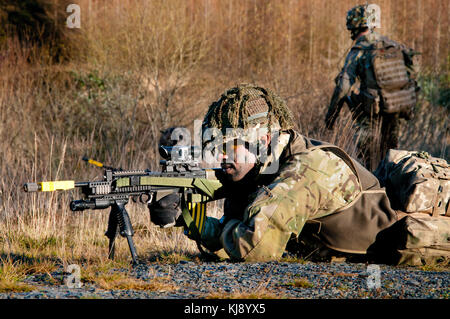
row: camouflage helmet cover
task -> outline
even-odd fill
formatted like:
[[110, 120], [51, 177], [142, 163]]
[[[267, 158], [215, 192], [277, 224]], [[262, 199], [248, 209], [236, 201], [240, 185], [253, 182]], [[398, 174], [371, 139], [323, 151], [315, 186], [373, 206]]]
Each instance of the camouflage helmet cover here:
[[368, 5], [359, 5], [354, 7], [347, 12], [347, 16], [346, 21], [347, 30], [353, 30], [369, 26], [368, 23]]
[[258, 128], [263, 128], [270, 132], [273, 130], [287, 130], [293, 128], [293, 117], [284, 100], [275, 94], [270, 90], [250, 84], [241, 84], [228, 90], [216, 101], [211, 104], [203, 121], [202, 128], [203, 133], [207, 129], [216, 129], [220, 130], [224, 138], [223, 142], [235, 138], [240, 138], [246, 141]]

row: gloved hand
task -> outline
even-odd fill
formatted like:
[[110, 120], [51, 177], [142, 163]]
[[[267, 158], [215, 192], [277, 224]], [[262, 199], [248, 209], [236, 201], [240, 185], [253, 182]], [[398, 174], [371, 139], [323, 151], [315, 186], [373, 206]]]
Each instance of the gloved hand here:
[[[149, 203], [148, 206], [150, 213], [150, 220], [155, 224], [163, 228], [171, 227], [177, 225], [177, 219], [181, 216], [182, 212], [180, 205], [181, 201], [180, 194], [174, 193], [167, 195], [155, 202]], [[180, 226], [183, 224], [180, 223], [176, 226]]]

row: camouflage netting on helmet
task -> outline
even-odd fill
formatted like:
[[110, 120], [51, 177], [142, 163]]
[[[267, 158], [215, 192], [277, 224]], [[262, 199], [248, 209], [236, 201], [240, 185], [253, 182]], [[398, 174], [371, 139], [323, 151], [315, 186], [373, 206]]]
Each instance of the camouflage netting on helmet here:
[[348, 30], [352, 30], [361, 28], [366, 27], [368, 27], [368, 20], [367, 13], [368, 15], [367, 9], [367, 5], [358, 5], [351, 9], [347, 12], [346, 25]]
[[293, 128], [293, 117], [284, 100], [275, 94], [270, 90], [249, 84], [241, 84], [236, 87], [229, 89], [221, 96], [219, 100], [211, 104], [205, 117], [203, 123], [203, 129], [210, 128], [218, 128], [225, 134], [226, 128], [240, 128], [245, 129], [253, 127], [259, 124], [260, 127], [267, 127], [269, 132], [273, 129], [287, 130]]

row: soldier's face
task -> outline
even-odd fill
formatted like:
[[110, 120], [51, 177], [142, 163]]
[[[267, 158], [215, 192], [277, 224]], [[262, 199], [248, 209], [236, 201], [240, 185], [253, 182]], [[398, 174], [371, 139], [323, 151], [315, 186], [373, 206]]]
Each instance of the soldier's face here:
[[223, 152], [219, 156], [221, 163], [221, 167], [226, 179], [230, 181], [236, 182], [242, 180], [247, 174], [255, 165], [256, 161], [256, 157], [253, 153], [249, 151], [248, 146], [243, 142], [236, 140], [229, 143], [223, 145]]

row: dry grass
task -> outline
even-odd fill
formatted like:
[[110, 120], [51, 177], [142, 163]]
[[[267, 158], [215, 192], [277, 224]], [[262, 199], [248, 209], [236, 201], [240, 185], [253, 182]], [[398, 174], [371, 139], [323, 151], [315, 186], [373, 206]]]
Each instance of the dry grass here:
[[33, 286], [19, 281], [20, 280], [12, 280], [4, 279], [2, 278], [0, 282], [0, 293], [21, 292], [30, 292], [36, 290], [36, 287]]
[[207, 299], [280, 299], [285, 298], [285, 294], [281, 294], [277, 291], [267, 287], [270, 281], [270, 276], [266, 276], [266, 280], [262, 281], [257, 287], [249, 288], [245, 288], [241, 287], [237, 289], [233, 289], [232, 291], [226, 291], [222, 289], [215, 290], [204, 296]]
[[290, 282], [285, 285], [290, 286], [297, 288], [310, 288], [314, 287], [314, 284], [309, 281], [308, 279], [304, 278], [297, 278], [292, 282]]
[[11, 292], [28, 292], [37, 289], [33, 286], [22, 282], [28, 275], [36, 273], [47, 273], [54, 268], [54, 265], [44, 260], [37, 262], [38, 261], [29, 262], [19, 259], [15, 260], [10, 256], [0, 258], [0, 293]]
[[87, 281], [97, 284], [95, 285], [101, 289], [108, 290], [137, 290], [156, 291], [160, 292], [177, 290], [178, 288], [170, 284], [163, 280], [157, 279], [159, 280], [146, 281], [130, 277], [125, 274], [119, 273], [112, 274], [101, 274]]
[[168, 281], [169, 278], [153, 278], [149, 280], [144, 280], [134, 277], [128, 273], [130, 271], [129, 266], [127, 272], [121, 271], [122, 272], [113, 271], [113, 269], [119, 266], [123, 269], [123, 268], [127, 269], [125, 265], [116, 263], [116, 262], [107, 261], [101, 264], [87, 265], [80, 270], [81, 274], [81, 282], [93, 284], [100, 289], [109, 290], [131, 290], [164, 291], [171, 291], [179, 289]]
[[[102, 172], [81, 162], [82, 155], [87, 155], [113, 166], [134, 169], [147, 168], [158, 169], [157, 141], [160, 129], [174, 125], [193, 129], [193, 120], [202, 118], [209, 104], [227, 88], [239, 82], [255, 82], [273, 89], [286, 99], [295, 116], [298, 129], [305, 135], [335, 143], [354, 155], [353, 130], [349, 115], [345, 110], [333, 131], [327, 131], [322, 122], [333, 88], [333, 81], [351, 44], [345, 29], [345, 13], [356, 1], [292, 0], [273, 1], [163, 0], [141, 1], [116, 0], [108, 2], [81, 0], [82, 26], [80, 30], [68, 30], [68, 37], [77, 43], [77, 49], [68, 61], [57, 63], [48, 58], [48, 48], [19, 42], [13, 33], [0, 39], [0, 154], [0, 253], [4, 256], [19, 256], [30, 267], [77, 263], [95, 264], [107, 262], [107, 241], [105, 235], [108, 211], [73, 213], [68, 208], [69, 201], [80, 196], [75, 192], [40, 194], [24, 194], [22, 184], [31, 181], [66, 179], [84, 180], [101, 178]], [[438, 0], [418, 1], [414, 11], [407, 10], [409, 1], [379, 1], [382, 12], [382, 32], [423, 52], [418, 62], [423, 75], [424, 95], [418, 108], [416, 120], [407, 124], [401, 138], [401, 148], [426, 150], [436, 156], [448, 158], [449, 150], [448, 106], [444, 107], [440, 96], [449, 86], [448, 17], [449, 2]], [[148, 259], [162, 251], [171, 256], [188, 256], [196, 253], [196, 246], [178, 230], [162, 230], [150, 224], [146, 207], [130, 204], [128, 208], [133, 224], [137, 230], [135, 241], [140, 257]], [[117, 261], [129, 261], [129, 254], [125, 239], [118, 238]], [[0, 266], [21, 269], [18, 263], [7, 264], [3, 258]], [[2, 283], [11, 281], [2, 276]]]

